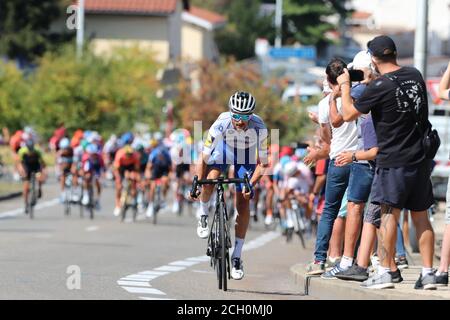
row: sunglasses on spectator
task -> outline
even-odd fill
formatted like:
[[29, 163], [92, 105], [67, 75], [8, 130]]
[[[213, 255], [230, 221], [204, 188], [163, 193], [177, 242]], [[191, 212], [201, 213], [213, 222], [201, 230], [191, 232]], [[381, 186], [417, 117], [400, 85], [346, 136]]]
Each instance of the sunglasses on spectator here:
[[249, 121], [251, 117], [251, 115], [244, 115], [232, 113], [231, 115], [234, 120], [238, 121], [242, 120], [240, 121]]

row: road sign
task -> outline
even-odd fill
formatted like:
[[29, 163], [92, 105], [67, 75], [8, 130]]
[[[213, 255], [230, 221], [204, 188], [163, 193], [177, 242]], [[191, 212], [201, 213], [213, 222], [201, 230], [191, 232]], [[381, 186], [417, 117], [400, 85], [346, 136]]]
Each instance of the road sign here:
[[292, 58], [315, 59], [316, 59], [316, 48], [313, 46], [304, 46], [302, 47], [291, 47], [271, 48], [268, 54], [273, 58], [281, 59]]

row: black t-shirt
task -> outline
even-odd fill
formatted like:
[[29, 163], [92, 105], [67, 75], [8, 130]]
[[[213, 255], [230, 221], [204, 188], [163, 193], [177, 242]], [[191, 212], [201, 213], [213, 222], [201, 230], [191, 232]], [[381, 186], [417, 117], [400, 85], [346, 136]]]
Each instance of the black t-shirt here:
[[410, 67], [404, 67], [394, 72], [388, 73], [387, 76], [396, 77], [401, 86], [401, 90], [397, 83], [389, 79], [385, 75], [371, 82], [365, 90], [362, 96], [356, 101], [355, 106], [357, 110], [363, 113], [367, 113], [371, 111], [378, 142], [379, 150], [376, 161], [378, 166], [384, 168], [391, 168], [408, 166], [417, 164], [421, 162], [425, 159], [424, 152], [422, 147], [421, 136], [415, 125], [415, 120], [412, 110], [416, 111], [422, 124], [424, 130], [428, 124], [428, 104], [425, 83], [420, 73], [417, 69]]

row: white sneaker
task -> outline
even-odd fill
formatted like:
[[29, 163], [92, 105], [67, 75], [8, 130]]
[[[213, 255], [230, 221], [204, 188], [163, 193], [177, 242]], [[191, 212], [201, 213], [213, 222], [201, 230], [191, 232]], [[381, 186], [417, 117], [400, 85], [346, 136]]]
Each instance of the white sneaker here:
[[208, 237], [209, 233], [209, 228], [207, 218], [208, 220], [208, 216], [204, 215], [202, 215], [198, 222], [197, 230], [197, 234], [201, 239], [205, 239]]
[[273, 221], [273, 217], [270, 215], [271, 216], [267, 215], [266, 215], [265, 220], [264, 222], [266, 226], [271, 225]]
[[231, 277], [235, 280], [240, 280], [244, 277], [244, 273], [243, 262], [240, 258], [233, 258], [232, 260], [232, 264]]
[[153, 204], [149, 204], [146, 212], [146, 216], [149, 218], [153, 217], [154, 213], [154, 211]]
[[88, 205], [89, 203], [89, 195], [87, 192], [83, 194], [82, 200], [82, 204], [84, 205]]
[[114, 216], [119, 216], [121, 213], [121, 208], [119, 207], [115, 207], [114, 212]]
[[177, 202], [176, 200], [173, 204], [172, 208], [172, 212], [175, 213], [177, 213], [180, 207], [179, 204], [178, 200]]

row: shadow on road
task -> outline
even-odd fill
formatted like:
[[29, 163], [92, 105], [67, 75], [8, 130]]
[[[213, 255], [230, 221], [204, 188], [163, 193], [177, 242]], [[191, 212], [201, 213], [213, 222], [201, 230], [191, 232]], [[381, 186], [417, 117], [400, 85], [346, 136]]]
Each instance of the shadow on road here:
[[236, 292], [254, 294], [260, 294], [271, 295], [290, 296], [297, 296], [302, 297], [306, 295], [304, 293], [296, 292], [286, 292], [272, 291], [274, 292], [266, 291], [247, 290], [237, 289], [228, 289], [229, 292]]

